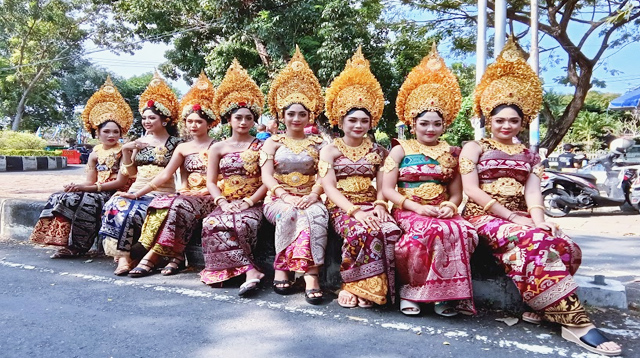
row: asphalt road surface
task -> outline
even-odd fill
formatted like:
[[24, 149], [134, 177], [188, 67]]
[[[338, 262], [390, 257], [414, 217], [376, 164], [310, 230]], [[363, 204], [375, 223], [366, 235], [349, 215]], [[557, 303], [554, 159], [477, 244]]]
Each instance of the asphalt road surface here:
[[[274, 294], [270, 288], [263, 288], [251, 299], [239, 299], [236, 295], [239, 282], [231, 283], [230, 287], [214, 289], [199, 282], [196, 270], [165, 278], [158, 274], [138, 279], [116, 277], [112, 274], [115, 264], [107, 258], [56, 260], [49, 259], [50, 250], [24, 243], [2, 242], [0, 246], [0, 357], [341, 357], [528, 357], [597, 357], [559, 338], [559, 328], [549, 325], [537, 326], [520, 322], [512, 327], [495, 319], [514, 317], [512, 313], [481, 310], [476, 317], [445, 318], [434, 315], [427, 306], [420, 317], [405, 317], [394, 307], [383, 309], [342, 309], [334, 299], [318, 307], [305, 304], [301, 293], [286, 297]], [[612, 337], [625, 346], [625, 357], [640, 357], [640, 318], [632, 311], [626, 312], [592, 309], [592, 317]]]

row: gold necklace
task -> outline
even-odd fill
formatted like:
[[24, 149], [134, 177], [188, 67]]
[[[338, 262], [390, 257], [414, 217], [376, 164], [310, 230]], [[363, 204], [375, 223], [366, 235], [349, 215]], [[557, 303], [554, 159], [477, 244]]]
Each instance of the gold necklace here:
[[369, 153], [372, 147], [373, 147], [373, 143], [368, 138], [364, 139], [360, 145], [356, 147], [349, 146], [344, 142], [342, 138], [338, 138], [334, 140], [334, 144], [339, 151], [346, 157], [352, 161], [356, 162]]
[[307, 138], [301, 139], [295, 139], [284, 136], [279, 136], [279, 138], [274, 138], [274, 140], [278, 141], [291, 150], [295, 154], [300, 154], [304, 150], [305, 150], [316, 142], [311, 139]]
[[522, 153], [526, 148], [524, 145], [520, 144], [504, 144], [495, 140], [496, 139], [487, 138], [486, 141], [488, 142], [497, 149], [511, 155]]
[[120, 154], [121, 150], [122, 144], [118, 143], [115, 146], [109, 149], [104, 149], [102, 144], [94, 147], [93, 151], [96, 152], [98, 165], [105, 165], [110, 168], [114, 166]]
[[445, 141], [439, 141], [438, 144], [431, 146], [425, 145], [421, 143], [414, 139], [403, 142], [403, 147], [405, 150], [405, 155], [410, 154], [422, 154], [425, 156], [435, 160], [443, 154], [450, 152], [450, 145]]

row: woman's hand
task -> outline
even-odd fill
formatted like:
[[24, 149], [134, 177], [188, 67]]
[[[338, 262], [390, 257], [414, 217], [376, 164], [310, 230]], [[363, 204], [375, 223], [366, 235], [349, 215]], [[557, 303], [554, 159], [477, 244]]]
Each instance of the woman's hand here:
[[423, 216], [438, 217], [440, 214], [440, 209], [437, 207], [430, 205], [420, 205], [416, 212], [418, 214]]
[[74, 183], [69, 183], [63, 187], [64, 192], [74, 192], [78, 191], [78, 185]]
[[302, 196], [296, 205], [295, 203], [296, 208], [304, 210], [319, 200], [319, 196], [315, 193], [312, 193]]
[[380, 222], [389, 222], [393, 220], [386, 208], [381, 205], [374, 205], [373, 214], [378, 218]]
[[551, 232], [552, 235], [555, 236], [562, 233], [557, 223], [549, 222], [544, 221], [546, 222], [541, 222], [535, 225], [535, 227], [544, 231]]
[[444, 206], [439, 208], [439, 213], [438, 218], [441, 219], [448, 219], [454, 216], [455, 214], [452, 208], [448, 206]]
[[373, 230], [380, 230], [380, 219], [375, 215], [374, 215], [373, 211], [368, 211], [366, 212], [362, 210], [357, 210], [353, 215], [354, 218], [364, 226]]
[[510, 221], [516, 224], [523, 225], [527, 226], [534, 227], [536, 226], [532, 219], [531, 218], [519, 215], [515, 215], [513, 219]]
[[121, 192], [117, 192], [117, 193], [113, 195], [117, 195], [121, 197], [126, 198], [133, 200], [137, 200], [138, 199], [134, 193]]
[[284, 194], [281, 196], [281, 200], [286, 203], [295, 206], [293, 207], [297, 207], [298, 204], [302, 198], [301, 197], [290, 194]]
[[230, 213], [239, 213], [240, 211], [240, 204], [238, 200], [237, 200], [230, 202], [226, 200], [221, 200], [219, 205], [223, 212]]

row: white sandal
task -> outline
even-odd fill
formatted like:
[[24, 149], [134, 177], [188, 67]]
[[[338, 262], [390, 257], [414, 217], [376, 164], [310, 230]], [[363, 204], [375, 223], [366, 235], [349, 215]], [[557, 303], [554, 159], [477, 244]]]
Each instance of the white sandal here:
[[455, 309], [455, 307], [454, 307], [447, 302], [436, 302], [434, 305], [434, 312], [439, 315], [446, 317], [452, 317], [458, 315], [458, 313]]
[[410, 300], [401, 299], [400, 302], [400, 310], [403, 314], [408, 315], [419, 315], [421, 311], [421, 310], [417, 302], [409, 301]]

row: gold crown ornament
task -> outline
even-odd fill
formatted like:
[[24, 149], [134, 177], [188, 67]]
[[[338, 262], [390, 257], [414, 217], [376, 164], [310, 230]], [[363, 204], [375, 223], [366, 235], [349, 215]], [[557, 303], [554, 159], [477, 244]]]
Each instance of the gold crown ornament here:
[[253, 112], [258, 117], [261, 115], [264, 104], [264, 96], [257, 85], [236, 59], [235, 58], [227, 71], [222, 81], [215, 94], [213, 102], [214, 113], [221, 119], [236, 108], [247, 108]]
[[384, 108], [384, 96], [380, 84], [370, 70], [370, 66], [369, 61], [365, 59], [360, 46], [351, 59], [347, 61], [345, 68], [339, 76], [334, 79], [326, 92], [326, 114], [329, 120], [332, 125], [338, 125], [340, 121], [351, 109], [358, 108], [366, 109], [372, 116], [372, 127], [375, 127], [382, 116]]
[[304, 58], [298, 46], [296, 45], [295, 53], [287, 65], [274, 80], [271, 85], [268, 97], [268, 104], [270, 112], [277, 118], [282, 118], [284, 109], [293, 104], [302, 104], [310, 113], [310, 122], [313, 123], [314, 119], [323, 110], [324, 104], [324, 100], [322, 96], [321, 87], [318, 80]]
[[108, 121], [113, 121], [119, 125], [123, 135], [128, 132], [133, 122], [133, 114], [129, 105], [124, 99], [112, 82], [109, 75], [104, 83], [99, 90], [93, 94], [87, 102], [82, 114], [84, 125], [87, 131], [98, 131], [98, 126]]
[[180, 118], [183, 122], [192, 113], [196, 111], [201, 111], [206, 115], [211, 122], [210, 125], [215, 127], [220, 121], [213, 111], [213, 101], [215, 94], [215, 88], [204, 72], [202, 71], [197, 80], [180, 102]]
[[498, 105], [515, 105], [521, 109], [524, 115], [522, 126], [526, 127], [539, 111], [542, 103], [542, 86], [538, 76], [525, 60], [523, 52], [518, 47], [514, 39], [511, 36], [495, 62], [488, 66], [474, 93], [474, 111], [477, 116], [485, 115], [490, 126], [490, 114]]
[[461, 91], [456, 77], [446, 66], [445, 62], [438, 52], [435, 41], [430, 53], [422, 59], [421, 63], [412, 69], [399, 90], [396, 101], [396, 112], [400, 120], [408, 126], [413, 126], [416, 117], [426, 111], [436, 111], [442, 115], [445, 126], [449, 126], [455, 119], [460, 109], [462, 98]]
[[154, 108], [165, 116], [169, 118], [170, 125], [176, 125], [179, 118], [179, 106], [177, 97], [156, 70], [151, 81], [143, 93], [141, 94], [139, 102], [139, 111], [141, 115], [145, 109]]

